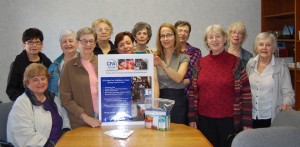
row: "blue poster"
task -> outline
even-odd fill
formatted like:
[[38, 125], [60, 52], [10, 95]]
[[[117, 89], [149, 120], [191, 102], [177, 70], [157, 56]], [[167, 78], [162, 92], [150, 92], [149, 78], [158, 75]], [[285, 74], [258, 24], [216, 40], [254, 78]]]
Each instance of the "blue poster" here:
[[125, 125], [144, 124], [144, 114], [146, 107], [150, 104], [145, 104], [146, 100], [153, 97], [153, 85], [152, 87], [154, 81], [153, 77], [154, 71], [153, 54], [146, 54], [142, 55], [138, 54], [124, 54], [120, 55], [98, 55], [98, 69], [99, 91], [99, 118], [103, 122], [102, 125], [114, 125], [127, 124]]
[[102, 121], [105, 122], [125, 121], [129, 121], [132, 120], [131, 113], [131, 77], [104, 77], [100, 79], [102, 84], [101, 91], [102, 100], [101, 98], [102, 110]]

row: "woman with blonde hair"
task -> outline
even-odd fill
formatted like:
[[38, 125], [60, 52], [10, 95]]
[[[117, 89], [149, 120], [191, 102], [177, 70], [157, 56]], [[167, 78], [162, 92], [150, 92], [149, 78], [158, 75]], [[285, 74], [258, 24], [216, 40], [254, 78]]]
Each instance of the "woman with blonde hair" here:
[[33, 63], [26, 67], [24, 74], [23, 83], [25, 88], [25, 92], [21, 95], [18, 98], [14, 104], [8, 118], [7, 129], [7, 140], [15, 146], [39, 146], [54, 147], [56, 143], [59, 139], [63, 133], [71, 129], [68, 116], [66, 110], [62, 106], [59, 98], [54, 96], [56, 95], [48, 91], [47, 92], [49, 76], [46, 68], [43, 64], [37, 63]]
[[252, 121], [251, 117], [252, 105], [251, 94], [248, 77], [246, 71], [239, 58], [225, 51], [225, 48], [227, 40], [227, 34], [224, 28], [220, 25], [209, 25], [205, 31], [204, 41], [207, 47], [210, 51], [208, 55], [200, 59], [197, 63], [198, 74], [197, 83], [198, 87], [195, 92], [198, 96], [197, 103], [198, 123], [197, 127], [215, 147], [221, 146], [225, 146], [227, 138], [231, 134], [237, 133], [252, 126]]
[[184, 94], [184, 90], [185, 84], [184, 86], [183, 80], [186, 74], [189, 62], [189, 56], [184, 54], [180, 53], [181, 48], [178, 36], [177, 30], [172, 24], [164, 23], [159, 28], [156, 41], [157, 53], [154, 58], [154, 64], [156, 65], [157, 73], [157, 77], [159, 84], [159, 94], [155, 94], [161, 98], [165, 98], [175, 100], [175, 104], [171, 111], [171, 122], [175, 123], [179, 123], [188, 125], [188, 120], [187, 116], [188, 110], [188, 101], [186, 95]]
[[245, 50], [242, 46], [247, 36], [247, 33], [245, 25], [244, 26], [243, 22], [235, 22], [231, 24], [228, 29], [228, 37], [229, 45], [227, 49], [228, 52], [238, 57], [242, 60], [243, 65], [246, 66], [246, 65], [250, 58], [254, 57], [253, 56], [249, 51]]

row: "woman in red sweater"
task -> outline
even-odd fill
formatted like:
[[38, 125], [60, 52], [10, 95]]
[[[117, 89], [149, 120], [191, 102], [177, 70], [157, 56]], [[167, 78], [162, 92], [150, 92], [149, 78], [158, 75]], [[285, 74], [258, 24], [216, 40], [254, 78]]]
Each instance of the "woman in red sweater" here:
[[251, 127], [252, 123], [251, 118], [252, 112], [251, 114], [252, 106], [251, 93], [249, 85], [249, 81], [244, 67], [240, 59], [224, 50], [227, 40], [227, 34], [224, 28], [219, 25], [211, 25], [206, 29], [204, 41], [211, 52], [206, 56], [200, 59], [197, 63], [198, 74], [197, 83], [197, 87], [198, 101], [197, 106], [198, 120], [198, 124], [197, 128], [202, 132], [215, 147], [221, 146], [225, 146], [227, 137], [231, 134], [237, 133], [244, 129]]

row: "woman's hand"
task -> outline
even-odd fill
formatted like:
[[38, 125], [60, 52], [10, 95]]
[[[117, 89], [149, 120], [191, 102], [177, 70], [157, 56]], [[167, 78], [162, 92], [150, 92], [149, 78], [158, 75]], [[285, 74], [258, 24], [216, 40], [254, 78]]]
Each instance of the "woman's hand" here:
[[283, 104], [279, 109], [281, 111], [283, 111], [287, 109], [291, 109], [293, 107], [287, 104]]
[[94, 128], [99, 127], [101, 126], [102, 122], [99, 120], [89, 116], [87, 114], [83, 113], [82, 115], [81, 113], [81, 119], [90, 126]]
[[161, 66], [163, 61], [162, 61], [160, 57], [155, 54], [153, 54], [154, 56], [154, 65], [156, 66], [158, 66], [156, 65]]
[[191, 83], [189, 79], [187, 79], [189, 78], [185, 79], [184, 78], [183, 83], [185, 87]]
[[197, 125], [196, 122], [189, 122], [189, 126], [197, 129]]
[[248, 130], [253, 128], [247, 127], [243, 127], [243, 130]]

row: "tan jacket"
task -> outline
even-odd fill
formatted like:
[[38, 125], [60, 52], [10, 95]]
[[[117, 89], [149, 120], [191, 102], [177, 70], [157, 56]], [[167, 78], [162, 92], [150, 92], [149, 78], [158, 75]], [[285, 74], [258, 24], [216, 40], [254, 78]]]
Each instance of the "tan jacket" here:
[[[82, 113], [86, 113], [89, 117], [94, 117], [94, 113], [91, 93], [90, 86], [89, 77], [88, 73], [85, 69], [81, 62], [80, 56], [71, 60], [64, 64], [61, 75], [60, 80], [60, 96], [62, 105], [65, 107], [68, 112], [70, 122], [72, 129], [74, 129], [81, 126], [85, 126], [87, 125], [80, 117]], [[98, 73], [98, 60], [97, 56], [94, 56], [91, 61], [92, 63], [96, 65], [96, 73]]]

